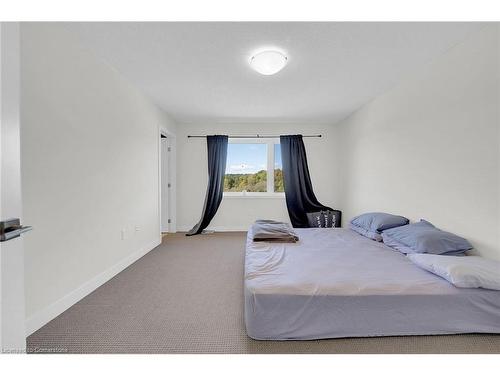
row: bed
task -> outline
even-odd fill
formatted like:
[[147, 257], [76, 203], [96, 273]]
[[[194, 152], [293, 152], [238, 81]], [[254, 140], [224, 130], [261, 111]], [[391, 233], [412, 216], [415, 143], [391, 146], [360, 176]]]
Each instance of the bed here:
[[246, 247], [244, 284], [245, 304], [245, 322], [248, 336], [260, 340], [307, 340], [328, 338], [470, 333], [500, 333], [500, 291], [481, 289], [471, 289], [457, 288], [443, 279], [416, 266], [404, 255], [379, 242], [368, 239], [348, 229], [334, 228], [295, 229], [301, 240], [296, 243], [256, 243], [251, 240], [251, 229], [248, 234]]

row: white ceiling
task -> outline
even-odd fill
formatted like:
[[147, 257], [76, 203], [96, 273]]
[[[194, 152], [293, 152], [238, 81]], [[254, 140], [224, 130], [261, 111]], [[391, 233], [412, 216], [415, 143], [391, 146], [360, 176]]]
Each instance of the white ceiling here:
[[[113, 66], [179, 122], [326, 122], [333, 123], [342, 119], [375, 97], [386, 91], [465, 38], [467, 34], [482, 27], [476, 23], [274, 23], [130, 23], [67, 23], [64, 27], [77, 35], [81, 42]], [[248, 61], [255, 49], [276, 46], [286, 52], [289, 58], [287, 66], [275, 76], [262, 76], [249, 67]]]

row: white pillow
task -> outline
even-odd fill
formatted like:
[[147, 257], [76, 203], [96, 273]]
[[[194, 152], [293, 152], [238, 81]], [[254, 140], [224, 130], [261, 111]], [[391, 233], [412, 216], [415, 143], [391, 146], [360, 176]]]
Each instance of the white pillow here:
[[488, 259], [478, 256], [452, 256], [428, 254], [409, 254], [408, 257], [414, 264], [445, 279], [457, 287], [464, 288], [482, 288], [500, 290], [500, 262]]

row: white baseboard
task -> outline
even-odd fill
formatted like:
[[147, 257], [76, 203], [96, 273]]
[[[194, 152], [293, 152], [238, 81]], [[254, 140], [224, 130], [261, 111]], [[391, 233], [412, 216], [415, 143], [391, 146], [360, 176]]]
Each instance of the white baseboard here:
[[161, 243], [161, 239], [156, 239], [146, 246], [133, 253], [127, 257], [88, 281], [73, 291], [64, 296], [39, 312], [35, 313], [26, 320], [26, 337], [39, 329], [96, 289], [149, 252]]
[[[218, 226], [214, 227], [208, 227], [207, 230], [212, 230], [218, 232], [247, 232], [250, 226], [241, 227], [235, 226], [233, 227]], [[178, 232], [185, 232], [189, 231], [192, 227], [193, 226], [178, 226], [177, 229]]]

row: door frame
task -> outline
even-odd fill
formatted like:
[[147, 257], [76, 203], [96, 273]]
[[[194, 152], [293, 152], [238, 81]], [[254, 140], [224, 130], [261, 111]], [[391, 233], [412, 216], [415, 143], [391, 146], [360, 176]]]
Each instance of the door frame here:
[[[20, 218], [22, 223], [21, 165], [20, 158], [20, 26], [18, 22], [0, 22], [0, 178], [0, 216], [2, 220], [10, 218]], [[24, 267], [24, 246], [22, 236], [0, 243], [0, 351], [4, 353], [21, 353], [26, 351], [26, 333]]]
[[[162, 222], [163, 204], [165, 200], [163, 193], [162, 187], [164, 183], [170, 183], [171, 187], [169, 188], [167, 197], [168, 201], [167, 207], [168, 215], [170, 222], [167, 226], [167, 233], [176, 233], [176, 139], [174, 134], [162, 125], [159, 125], [158, 134], [158, 179], [159, 183], [158, 187], [159, 199], [159, 209], [158, 213], [160, 238], [163, 232]], [[162, 170], [163, 166], [162, 149], [162, 135], [166, 137], [171, 151], [168, 154], [168, 181], [162, 181]]]

